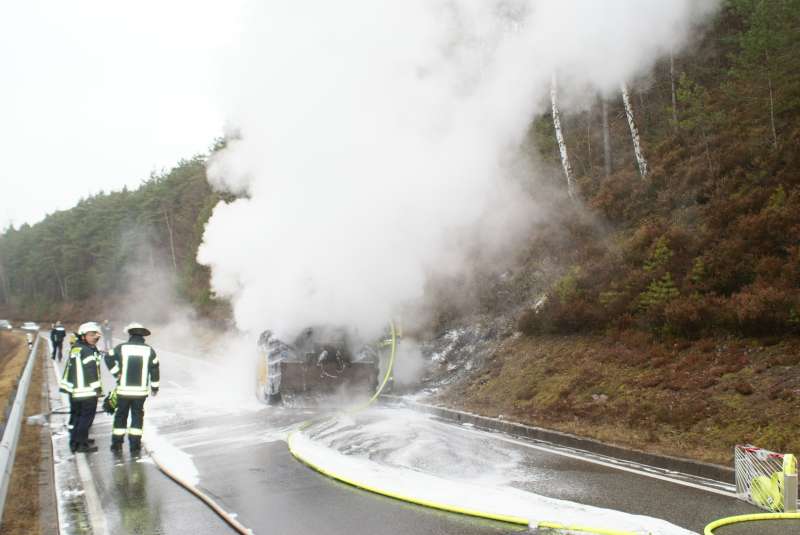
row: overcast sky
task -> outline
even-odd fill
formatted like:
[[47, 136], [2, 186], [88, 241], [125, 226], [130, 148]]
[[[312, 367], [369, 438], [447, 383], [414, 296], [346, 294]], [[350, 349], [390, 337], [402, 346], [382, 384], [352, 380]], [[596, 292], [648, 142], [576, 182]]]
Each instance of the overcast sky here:
[[39, 221], [48, 213], [73, 206], [82, 197], [98, 192], [136, 186], [154, 170], [168, 169], [180, 159], [205, 151], [221, 133], [225, 115], [221, 93], [225, 65], [237, 48], [240, 24], [239, 1], [184, 0], [123, 2], [104, 0], [28, 0], [21, 2], [0, 2], [0, 228]]

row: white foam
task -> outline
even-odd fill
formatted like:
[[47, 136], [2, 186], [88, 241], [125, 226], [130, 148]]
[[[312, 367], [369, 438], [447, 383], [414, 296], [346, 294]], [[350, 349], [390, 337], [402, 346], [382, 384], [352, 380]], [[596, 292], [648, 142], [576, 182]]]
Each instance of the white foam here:
[[156, 427], [152, 426], [147, 426], [144, 430], [144, 434], [143, 438], [151, 455], [155, 457], [159, 463], [185, 481], [196, 486], [199, 482], [199, 473], [193, 461], [191, 455], [172, 445], [166, 438], [159, 434]]
[[340, 477], [393, 494], [441, 504], [451, 508], [479, 511], [489, 514], [525, 518], [532, 527], [544, 521], [647, 533], [655, 535], [687, 535], [693, 533], [660, 519], [590, 506], [546, 497], [506, 486], [492, 486], [483, 481], [479, 484], [462, 480], [456, 481], [422, 472], [377, 463], [364, 458], [344, 454], [313, 440], [304, 432], [296, 432], [291, 439], [291, 446], [295, 454], [310, 463]]

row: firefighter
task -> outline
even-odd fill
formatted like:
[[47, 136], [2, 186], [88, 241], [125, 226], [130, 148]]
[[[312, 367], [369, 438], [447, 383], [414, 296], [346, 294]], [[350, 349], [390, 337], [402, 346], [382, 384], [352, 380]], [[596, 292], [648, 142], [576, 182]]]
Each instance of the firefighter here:
[[88, 434], [95, 416], [98, 397], [102, 396], [99, 368], [99, 354], [96, 345], [101, 336], [101, 327], [95, 322], [88, 322], [81, 325], [77, 332], [77, 339], [70, 351], [61, 382], [61, 390], [70, 395], [71, 409], [71, 421], [74, 412], [74, 421], [70, 436], [70, 448], [72, 452], [83, 452], [87, 453], [97, 451], [97, 447], [91, 444]]
[[54, 361], [57, 357], [59, 363], [62, 359], [63, 343], [66, 336], [66, 330], [59, 319], [53, 327], [50, 334], [50, 338], [52, 346], [52, 358]]
[[[60, 384], [60, 391], [68, 395], [70, 406], [70, 414], [67, 428], [71, 435], [71, 433], [77, 420], [77, 408], [71, 394], [71, 387], [68, 387], [65, 381], [66, 379], [67, 367], [65, 366], [62, 373], [62, 378]], [[69, 336], [68, 341], [70, 352], [75, 345], [78, 339], [77, 334], [73, 332]], [[90, 444], [94, 443], [94, 439], [89, 439]]]
[[[118, 345], [106, 355], [106, 364], [117, 381], [117, 405], [113, 425], [111, 451], [120, 452], [127, 432], [131, 454], [140, 452], [143, 429], [144, 405], [148, 394], [157, 395], [160, 383], [159, 360], [153, 348], [146, 344], [144, 338], [152, 333], [142, 325], [134, 322], [126, 326], [125, 331], [129, 336], [129, 341]], [[128, 415], [130, 411], [130, 425], [128, 425]]]

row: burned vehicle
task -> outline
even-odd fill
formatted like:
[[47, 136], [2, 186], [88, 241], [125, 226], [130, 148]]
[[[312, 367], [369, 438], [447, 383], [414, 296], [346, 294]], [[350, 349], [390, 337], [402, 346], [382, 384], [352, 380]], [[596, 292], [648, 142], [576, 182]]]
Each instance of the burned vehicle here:
[[363, 343], [354, 331], [345, 327], [324, 325], [304, 328], [290, 344], [280, 339], [268, 330], [261, 333], [258, 342], [257, 396], [269, 405], [284, 404], [295, 406], [335, 405], [337, 400], [342, 401], [371, 395], [378, 389], [382, 357], [391, 353], [397, 337], [390, 335], [372, 343]]

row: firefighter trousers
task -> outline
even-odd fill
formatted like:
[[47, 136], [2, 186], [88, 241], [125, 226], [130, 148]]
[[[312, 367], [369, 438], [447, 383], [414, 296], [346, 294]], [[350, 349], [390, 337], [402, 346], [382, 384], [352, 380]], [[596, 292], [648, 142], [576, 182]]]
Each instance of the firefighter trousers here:
[[63, 341], [61, 342], [53, 342], [52, 346], [52, 359], [54, 360], [57, 358], [59, 362], [62, 360], [62, 351]]
[[[126, 397], [117, 395], [117, 407], [115, 411], [112, 433], [112, 444], [122, 444], [126, 433], [128, 434], [129, 444], [132, 449], [140, 449], [143, 429], [144, 407], [146, 396], [140, 397]], [[130, 425], [128, 425], [128, 416], [130, 412]]]
[[74, 406], [75, 414], [75, 423], [71, 432], [71, 443], [74, 445], [88, 445], [88, 434], [96, 414], [97, 398], [94, 396], [87, 398], [72, 398], [71, 405], [71, 411]]
[[79, 410], [79, 405], [75, 399], [71, 395], [69, 396], [70, 408], [70, 413], [68, 425], [68, 429], [71, 434], [73, 429], [74, 429], [77, 422]]

